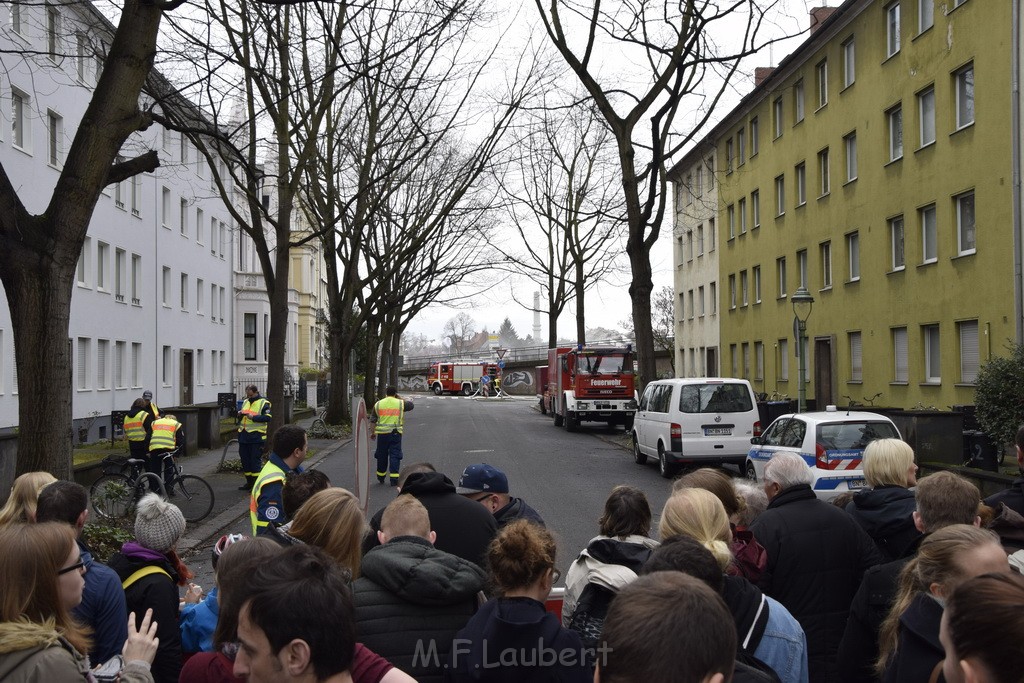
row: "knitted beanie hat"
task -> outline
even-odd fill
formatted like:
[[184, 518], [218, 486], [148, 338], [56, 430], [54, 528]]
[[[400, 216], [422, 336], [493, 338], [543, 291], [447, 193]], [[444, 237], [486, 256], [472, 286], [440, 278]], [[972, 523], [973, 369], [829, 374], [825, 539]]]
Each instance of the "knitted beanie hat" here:
[[134, 529], [137, 542], [144, 547], [162, 553], [166, 553], [172, 549], [184, 532], [186, 524], [183, 515], [178, 507], [164, 500], [155, 493], [149, 493], [142, 497], [137, 506], [137, 511]]

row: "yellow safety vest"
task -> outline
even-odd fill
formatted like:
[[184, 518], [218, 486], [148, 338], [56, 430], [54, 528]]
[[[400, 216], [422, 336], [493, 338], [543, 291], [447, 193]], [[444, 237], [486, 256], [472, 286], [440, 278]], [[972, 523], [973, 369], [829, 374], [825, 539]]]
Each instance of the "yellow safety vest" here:
[[277, 482], [283, 482], [286, 477], [285, 471], [271, 461], [268, 461], [262, 469], [256, 480], [251, 492], [250, 507], [250, 513], [253, 537], [255, 537], [260, 529], [267, 527], [270, 522], [257, 519], [258, 507], [258, 502], [263, 486], [270, 483]]
[[387, 434], [397, 429], [399, 434], [403, 434], [404, 418], [404, 401], [395, 397], [388, 396], [377, 402], [374, 409], [378, 417], [375, 430], [375, 434]]
[[144, 426], [146, 416], [150, 413], [142, 408], [137, 414], [130, 416], [126, 415], [123, 422], [125, 434], [129, 441], [145, 441], [147, 435]]
[[246, 431], [252, 433], [260, 433], [265, 438], [267, 433], [269, 422], [255, 422], [251, 418], [262, 413], [264, 406], [269, 406], [270, 402], [263, 398], [259, 398], [254, 401], [247, 399], [243, 403], [240, 413], [241, 417], [241, 423], [238, 431]]
[[153, 431], [149, 446], [149, 452], [161, 449], [173, 450], [176, 446], [176, 431], [181, 428], [181, 424], [175, 420], [164, 417], [153, 422], [152, 427]]

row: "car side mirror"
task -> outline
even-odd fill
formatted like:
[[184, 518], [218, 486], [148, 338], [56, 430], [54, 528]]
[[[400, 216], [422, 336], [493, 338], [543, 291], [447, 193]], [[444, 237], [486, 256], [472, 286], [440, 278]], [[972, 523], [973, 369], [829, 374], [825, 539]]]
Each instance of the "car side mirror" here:
[[750, 442], [753, 445], [760, 445], [764, 442], [762, 442], [762, 438], [758, 436], [759, 437], [751, 437]]

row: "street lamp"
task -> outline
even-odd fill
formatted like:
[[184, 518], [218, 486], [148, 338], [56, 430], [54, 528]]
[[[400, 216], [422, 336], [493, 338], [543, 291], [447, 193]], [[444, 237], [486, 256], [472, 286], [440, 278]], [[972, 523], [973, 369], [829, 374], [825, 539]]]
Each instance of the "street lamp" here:
[[806, 408], [806, 323], [810, 315], [814, 299], [802, 284], [792, 296], [791, 300], [795, 316], [795, 326], [797, 330], [797, 338], [799, 361], [798, 412], [804, 412]]

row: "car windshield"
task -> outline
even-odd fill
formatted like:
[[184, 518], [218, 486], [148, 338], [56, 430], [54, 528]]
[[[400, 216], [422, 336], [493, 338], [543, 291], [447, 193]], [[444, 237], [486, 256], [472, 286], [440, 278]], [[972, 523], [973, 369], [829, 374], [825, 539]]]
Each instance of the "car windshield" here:
[[862, 450], [873, 440], [881, 438], [900, 438], [898, 432], [891, 423], [883, 421], [867, 421], [863, 422], [852, 422], [825, 424], [817, 425], [817, 443], [827, 450]]
[[597, 374], [618, 374], [622, 373], [623, 363], [623, 357], [620, 355], [585, 355], [579, 357], [577, 361], [577, 371], [582, 373]]
[[679, 411], [686, 413], [715, 413], [746, 412], [753, 409], [750, 392], [745, 384], [731, 383], [733, 384], [683, 385], [679, 401]]

